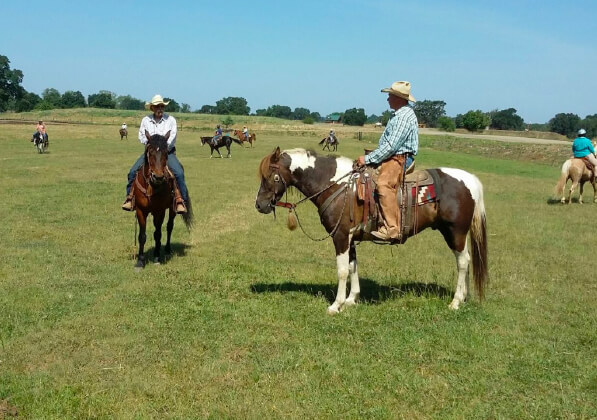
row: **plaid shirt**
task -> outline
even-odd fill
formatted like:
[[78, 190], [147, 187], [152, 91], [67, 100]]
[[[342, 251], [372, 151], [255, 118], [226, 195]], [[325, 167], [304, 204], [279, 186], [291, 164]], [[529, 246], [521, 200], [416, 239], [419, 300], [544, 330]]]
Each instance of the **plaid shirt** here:
[[404, 106], [395, 112], [393, 117], [389, 121], [387, 126], [379, 141], [378, 148], [369, 154], [365, 156], [365, 164], [379, 164], [394, 155], [399, 154], [410, 153], [416, 155], [418, 151], [418, 122], [415, 114], [413, 110], [410, 106]]

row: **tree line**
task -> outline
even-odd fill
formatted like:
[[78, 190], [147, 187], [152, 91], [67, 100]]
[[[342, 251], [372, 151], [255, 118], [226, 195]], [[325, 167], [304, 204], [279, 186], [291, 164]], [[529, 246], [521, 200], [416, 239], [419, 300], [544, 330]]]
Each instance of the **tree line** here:
[[[589, 115], [582, 119], [577, 115], [570, 113], [560, 113], [556, 115], [545, 124], [526, 124], [515, 108], [484, 112], [480, 110], [471, 110], [464, 114], [448, 117], [445, 111], [446, 102], [439, 100], [423, 100], [413, 104], [414, 111], [420, 123], [432, 128], [439, 128], [445, 131], [453, 131], [457, 128], [463, 128], [473, 132], [489, 128], [499, 130], [511, 130], [520, 131], [526, 128], [539, 131], [551, 131], [573, 138], [579, 128], [586, 128], [589, 138], [597, 137], [597, 114]], [[0, 55], [0, 112], [10, 111], [19, 112], [68, 108], [79, 108], [88, 107], [112, 109], [143, 110], [146, 102], [128, 95], [118, 95], [107, 90], [103, 90], [85, 97], [81, 92], [68, 90], [62, 93], [53, 88], [46, 88], [41, 95], [26, 91], [21, 85], [24, 74], [19, 70], [10, 68], [10, 61], [7, 56]], [[304, 107], [297, 107], [293, 110], [290, 106], [276, 104], [263, 109], [257, 109], [252, 115], [246, 99], [241, 97], [227, 97], [216, 101], [215, 105], [204, 105], [193, 111], [188, 103], [178, 103], [174, 98], [164, 98], [170, 102], [164, 109], [168, 112], [172, 112], [226, 115], [249, 115], [266, 116], [300, 121], [310, 124], [327, 120], [321, 114]], [[338, 121], [346, 125], [359, 126], [366, 124], [380, 123], [385, 126], [392, 115], [391, 111], [386, 111], [379, 115], [372, 114], [367, 116], [363, 108], [352, 108], [331, 114], [337, 116]]]

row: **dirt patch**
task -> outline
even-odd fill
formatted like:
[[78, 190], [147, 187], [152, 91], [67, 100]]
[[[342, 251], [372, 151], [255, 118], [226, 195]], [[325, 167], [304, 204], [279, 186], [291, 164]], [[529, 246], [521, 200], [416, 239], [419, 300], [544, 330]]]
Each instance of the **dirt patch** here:
[[12, 417], [16, 417], [18, 416], [18, 412], [17, 408], [9, 403], [8, 400], [0, 400], [0, 419], [6, 419]]

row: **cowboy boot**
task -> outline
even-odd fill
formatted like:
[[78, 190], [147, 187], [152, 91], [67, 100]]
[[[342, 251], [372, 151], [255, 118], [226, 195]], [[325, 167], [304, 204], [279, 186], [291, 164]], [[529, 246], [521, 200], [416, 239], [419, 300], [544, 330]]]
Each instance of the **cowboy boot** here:
[[134, 191], [131, 187], [131, 190], [129, 194], [122, 205], [122, 209], [126, 211], [133, 211], [134, 209], [134, 205], [133, 201], [134, 197]]
[[180, 191], [175, 181], [175, 212], [178, 214], [183, 214], [187, 213], [187, 209], [184, 200], [181, 195]]

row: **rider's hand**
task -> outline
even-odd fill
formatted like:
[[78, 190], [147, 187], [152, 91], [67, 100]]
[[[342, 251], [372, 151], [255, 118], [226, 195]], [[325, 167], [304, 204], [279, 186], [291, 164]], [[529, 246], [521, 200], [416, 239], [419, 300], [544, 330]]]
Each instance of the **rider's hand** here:
[[360, 167], [364, 166], [365, 164], [365, 156], [363, 155], [364, 156], [359, 156], [356, 161], [357, 165]]

